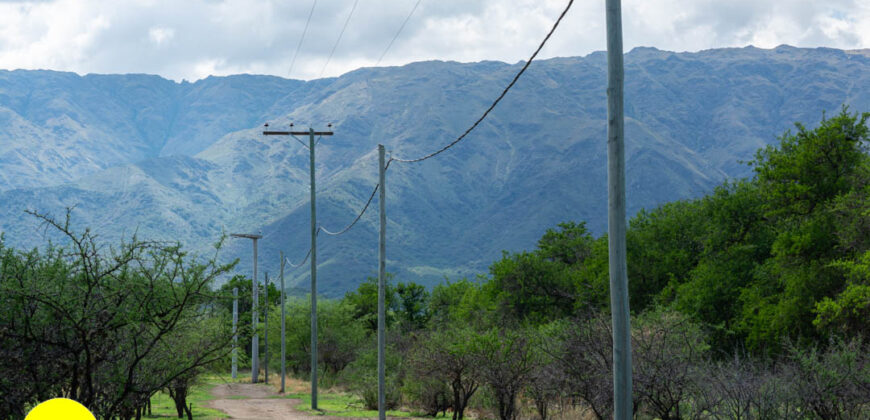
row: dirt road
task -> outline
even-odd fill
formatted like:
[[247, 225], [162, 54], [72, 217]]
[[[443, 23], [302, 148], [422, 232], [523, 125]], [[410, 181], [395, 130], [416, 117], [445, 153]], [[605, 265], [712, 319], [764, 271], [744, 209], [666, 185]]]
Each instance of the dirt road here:
[[334, 417], [316, 416], [302, 412], [294, 408], [302, 402], [297, 399], [283, 398], [269, 386], [261, 384], [251, 384], [229, 383], [218, 385], [211, 391], [215, 398], [208, 403], [210, 407], [227, 413], [231, 419], [248, 420], [267, 420], [276, 419], [299, 420], [325, 420], [338, 419]]

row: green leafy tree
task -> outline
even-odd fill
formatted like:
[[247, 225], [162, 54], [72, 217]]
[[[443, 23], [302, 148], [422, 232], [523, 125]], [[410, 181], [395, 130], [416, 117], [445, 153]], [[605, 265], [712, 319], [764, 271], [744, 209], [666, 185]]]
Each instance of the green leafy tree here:
[[571, 221], [557, 224], [558, 229], [548, 229], [538, 242], [538, 253], [544, 258], [550, 261], [561, 263], [567, 265], [576, 265], [581, 264], [591, 255], [592, 245], [594, 239], [586, 227], [585, 222], [578, 223]]
[[[251, 341], [252, 331], [251, 327], [252, 289], [252, 283], [250, 278], [243, 275], [235, 275], [218, 288], [215, 293], [217, 304], [221, 311], [231, 318], [233, 303], [233, 289], [238, 288], [238, 319], [240, 351], [249, 360], [251, 356]], [[280, 304], [280, 292], [273, 281], [266, 287], [262, 278], [259, 284], [258, 304], [260, 328], [264, 328], [262, 324], [267, 312], [272, 308]]]
[[[365, 281], [359, 285], [356, 291], [347, 292], [343, 300], [355, 308], [355, 318], [363, 322], [370, 332], [376, 332], [378, 328], [378, 279], [373, 277], [368, 277]], [[385, 300], [385, 311], [388, 313], [385, 321], [387, 328], [395, 321], [395, 317], [398, 301], [396, 294], [396, 290], [392, 285], [392, 274], [387, 273], [384, 292]]]
[[396, 293], [398, 301], [396, 315], [401, 326], [404, 331], [416, 331], [424, 329], [429, 320], [430, 314], [428, 307], [429, 294], [424, 286], [411, 282], [407, 283], [399, 283], [396, 288]]
[[630, 281], [629, 285], [630, 307], [636, 311], [641, 311], [648, 307], [659, 297], [668, 299], [673, 297], [661, 292], [666, 288], [678, 286], [686, 282], [692, 269], [698, 262], [702, 254], [703, 246], [703, 233], [706, 224], [700, 209], [704, 203], [698, 201], [679, 201], [663, 205], [651, 211], [641, 210], [631, 221], [627, 236], [627, 257]]
[[[176, 244], [144, 242], [135, 238], [107, 251], [100, 248], [88, 229], [79, 234], [71, 229], [68, 211], [66, 221], [57, 221], [47, 216], [36, 214], [48, 227], [61, 233], [69, 243], [62, 247], [22, 254], [5, 249], [0, 263], [0, 303], [4, 308], [0, 317], [0, 359], [22, 362], [17, 367], [0, 361], [0, 401], [1, 417], [20, 417], [25, 407], [47, 397], [68, 396], [84, 404], [99, 418], [132, 418], [155, 392], [226, 356], [230, 352], [231, 332], [227, 322], [222, 328], [200, 329], [202, 320], [216, 316], [211, 311], [214, 305], [210, 287], [214, 280], [232, 269], [233, 265], [218, 265], [213, 258], [203, 261], [189, 256]], [[19, 390], [21, 383], [8, 382], [5, 378], [22, 378], [21, 371], [32, 380]]]
[[[356, 318], [356, 307], [343, 300], [322, 299], [318, 301], [318, 365], [322, 371], [321, 379], [327, 374], [328, 379], [334, 379], [351, 363], [357, 358], [368, 336], [367, 325], [361, 320]], [[286, 316], [286, 353], [288, 369], [294, 374], [304, 376], [310, 374], [311, 358], [311, 349], [310, 298], [292, 298], [287, 301]], [[271, 354], [280, 354], [280, 306], [270, 311], [270, 337], [279, 337], [269, 342]]]
[[765, 204], [765, 216], [775, 231], [770, 257], [757, 269], [753, 285], [742, 292], [743, 310], [739, 327], [747, 336], [749, 346], [756, 349], [773, 345], [785, 336], [818, 339], [820, 335], [813, 325], [815, 305], [845, 289], [846, 277], [831, 264], [835, 261], [854, 258], [839, 245], [837, 209], [839, 197], [850, 194], [857, 186], [868, 158], [865, 152], [868, 139], [867, 119], [870, 114], [849, 114], [845, 108], [835, 118], [823, 119], [818, 129], [809, 130], [799, 124], [797, 134], [786, 133], [777, 145], [760, 150], [752, 163]]
[[833, 328], [848, 336], [861, 336], [866, 337], [870, 336], [870, 251], [866, 251], [857, 261], [835, 261], [834, 266], [846, 272], [848, 282], [844, 289], [836, 295], [831, 297], [826, 297], [817, 303], [815, 309], [816, 317], [813, 322], [816, 327], [825, 330]]
[[547, 260], [538, 253], [523, 252], [516, 254], [504, 254], [502, 259], [492, 264], [490, 268], [491, 280], [485, 284], [484, 289], [497, 305], [497, 309], [503, 320], [515, 322], [529, 321], [539, 323], [568, 316], [573, 312], [576, 296], [575, 278], [577, 274], [571, 267], [561, 263]]
[[477, 285], [467, 279], [463, 279], [452, 282], [447, 278], [443, 283], [438, 284], [433, 287], [428, 307], [432, 323], [436, 325], [445, 325], [455, 321], [459, 316], [459, 309], [463, 302], [467, 301], [466, 296], [474, 294], [477, 289]]

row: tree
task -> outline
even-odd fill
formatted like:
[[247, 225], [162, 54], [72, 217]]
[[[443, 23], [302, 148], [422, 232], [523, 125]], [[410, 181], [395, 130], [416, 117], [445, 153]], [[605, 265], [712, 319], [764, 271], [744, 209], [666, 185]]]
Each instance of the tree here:
[[399, 283], [396, 288], [396, 292], [398, 300], [396, 315], [401, 326], [404, 331], [415, 331], [424, 329], [429, 320], [430, 314], [428, 308], [429, 295], [424, 286], [411, 282], [407, 283]]
[[750, 348], [756, 349], [773, 345], [786, 336], [808, 340], [821, 339], [819, 332], [812, 324], [817, 303], [845, 290], [846, 278], [832, 263], [838, 260], [854, 258], [849, 248], [841, 247], [838, 222], [843, 197], [852, 195], [866, 180], [868, 130], [866, 122], [870, 114], [849, 114], [845, 108], [835, 118], [823, 120], [818, 128], [810, 131], [799, 124], [797, 134], [786, 133], [777, 145], [760, 150], [752, 163], [764, 202], [764, 215], [775, 231], [770, 257], [755, 271], [755, 281], [742, 293], [743, 312], [738, 327], [746, 334]]
[[538, 242], [538, 253], [544, 258], [550, 261], [572, 266], [581, 264], [591, 255], [594, 239], [586, 227], [585, 222], [576, 222], [570, 221], [557, 224], [559, 230], [553, 229], [548, 229]]
[[[318, 302], [318, 366], [322, 368], [324, 373], [336, 377], [359, 356], [368, 335], [367, 325], [355, 317], [356, 307], [343, 300], [324, 299]], [[287, 301], [286, 316], [286, 353], [288, 369], [295, 375], [305, 375], [310, 373], [311, 352], [310, 354], [310, 299], [294, 298]], [[270, 313], [270, 336], [280, 337], [280, 308], [275, 308]], [[270, 340], [270, 352], [280, 355], [280, 340]]]
[[655, 310], [649, 311], [633, 320], [632, 343], [633, 389], [640, 401], [641, 409], [653, 417], [664, 420], [679, 419], [707, 411], [702, 403], [703, 399], [697, 398], [694, 391], [707, 385], [700, 383], [697, 374], [699, 368], [705, 361], [705, 354], [708, 348], [705, 336], [698, 325], [690, 321], [685, 315], [670, 311]]
[[790, 346], [787, 358], [788, 368], [790, 372], [789, 379], [804, 413], [811, 413], [818, 418], [827, 420], [867, 418], [868, 411], [867, 406], [870, 402], [870, 363], [867, 356], [869, 350], [860, 339], [846, 340], [834, 340], [824, 347], [816, 346], [805, 348]]
[[453, 420], [464, 418], [464, 413], [470, 399], [480, 387], [480, 379], [475, 365], [479, 359], [474, 342], [475, 332], [466, 326], [451, 325], [444, 329], [433, 331], [426, 337], [419, 340], [417, 346], [412, 352], [409, 363], [412, 371], [416, 378], [429, 378], [441, 381], [449, 386], [452, 392]]
[[[251, 323], [252, 319], [251, 313], [252, 303], [252, 282], [250, 278], [243, 275], [234, 275], [231, 279], [222, 284], [215, 292], [217, 306], [228, 316], [232, 317], [233, 299], [233, 289], [238, 288], [238, 318], [240, 355], [244, 355], [249, 358], [251, 357], [251, 348], [250, 344], [252, 333]], [[258, 284], [259, 288], [258, 304], [260, 313], [267, 314], [271, 308], [280, 304], [280, 292], [273, 281], [266, 287], [262, 278]], [[262, 324], [264, 315], [258, 318]]]
[[797, 133], [786, 132], [779, 140], [779, 144], [765, 147], [757, 152], [754, 160], [750, 162], [767, 198], [768, 214], [773, 217], [790, 217], [810, 214], [819, 206], [850, 190], [852, 186], [850, 178], [866, 159], [864, 148], [868, 138], [868, 128], [866, 123], [870, 113], [851, 114], [845, 106], [838, 115], [831, 119], [823, 118], [819, 127], [811, 131], [800, 123], [796, 123]]
[[480, 285], [467, 279], [463, 279], [454, 282], [446, 281], [433, 287], [429, 304], [430, 322], [434, 328], [453, 323], [457, 324], [478, 322], [492, 310], [492, 302], [489, 296], [481, 291]]
[[497, 306], [497, 310], [503, 319], [508, 322], [530, 321], [536, 323], [543, 323], [568, 316], [573, 312], [576, 298], [575, 287], [576, 272], [569, 266], [558, 262], [549, 261], [538, 253], [521, 252], [516, 254], [504, 254], [503, 258], [490, 266], [491, 280], [483, 287]]
[[[209, 286], [215, 278], [229, 271], [235, 264], [217, 265], [214, 258], [201, 262], [183, 252], [179, 245], [139, 241], [135, 238], [107, 251], [100, 248], [89, 229], [80, 234], [72, 232], [68, 211], [65, 221], [59, 222], [47, 216], [36, 214], [49, 228], [57, 229], [70, 242], [66, 247], [50, 248], [42, 254], [36, 251], [22, 255], [6, 250], [0, 263], [0, 303], [5, 308], [0, 318], [1, 359], [21, 361], [21, 366], [0, 365], [0, 377], [20, 377], [19, 370], [37, 375], [23, 392], [15, 390], [21, 385], [0, 380], [0, 395], [5, 396], [0, 417], [18, 416], [24, 407], [48, 396], [66, 395], [82, 403], [100, 418], [131, 418], [153, 393], [166, 387], [173, 381], [226, 356], [230, 352], [231, 332], [229, 326], [201, 332], [185, 357], [179, 358], [173, 344], [200, 320], [212, 316]], [[40, 347], [32, 358], [21, 353]], [[34, 366], [45, 362], [54, 372], [43, 372], [44, 366]]]
[[517, 407], [517, 397], [521, 391], [531, 379], [532, 372], [536, 367], [534, 354], [529, 333], [512, 329], [500, 329], [495, 328], [478, 335], [474, 338], [476, 361], [476, 368], [479, 372], [481, 380], [488, 385], [493, 394], [499, 418], [503, 420], [515, 420], [519, 413]]
[[[370, 332], [376, 332], [378, 328], [378, 279], [373, 277], [367, 277], [366, 281], [360, 284], [356, 291], [347, 292], [344, 297], [344, 301], [352, 305], [355, 309], [355, 318], [363, 322], [367, 327]], [[392, 274], [387, 273], [384, 292], [385, 300], [384, 304], [387, 315], [385, 324], [388, 328], [394, 320], [397, 300], [395, 288], [391, 285]]]
[[607, 314], [591, 312], [586, 319], [576, 318], [556, 321], [543, 328], [544, 339], [539, 341], [540, 350], [552, 358], [554, 364], [563, 376], [562, 388], [565, 394], [584, 403], [594, 417], [602, 420], [612, 416], [613, 406], [612, 363], [612, 333], [610, 323], [610, 318]]
[[830, 329], [831, 327], [847, 336], [861, 336], [866, 337], [870, 336], [870, 294], [870, 251], [866, 251], [857, 261], [846, 260], [835, 262], [834, 266], [844, 271], [848, 279], [845, 289], [833, 297], [826, 297], [817, 303], [815, 309], [816, 317], [812, 323], [822, 330]]
[[706, 227], [701, 210], [703, 204], [700, 200], [668, 203], [650, 211], [642, 210], [631, 220], [627, 234], [627, 257], [630, 282], [629, 286], [630, 306], [632, 310], [640, 312], [652, 305], [658, 298], [667, 303], [674, 297], [672, 293], [666, 293], [665, 289], [678, 287], [689, 280], [690, 273], [702, 256], [703, 246], [703, 233]]

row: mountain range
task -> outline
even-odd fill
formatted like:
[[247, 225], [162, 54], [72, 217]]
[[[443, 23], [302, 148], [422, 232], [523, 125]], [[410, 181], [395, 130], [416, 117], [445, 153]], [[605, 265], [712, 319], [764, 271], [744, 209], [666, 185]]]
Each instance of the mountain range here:
[[[323, 130], [331, 123], [335, 135], [321, 138], [316, 148], [318, 223], [334, 232], [350, 223], [366, 203], [377, 181], [377, 144], [384, 144], [390, 156], [413, 159], [443, 147], [472, 125], [524, 63], [427, 61], [397, 67], [363, 68], [335, 78], [301, 81], [271, 76], [241, 75], [177, 82], [150, 75], [86, 75], [40, 70], [0, 71], [0, 225], [6, 244], [26, 250], [56, 238], [24, 209], [60, 216], [70, 207], [74, 229], [91, 228], [107, 245], [135, 235], [144, 239], [179, 241], [196, 254], [206, 255], [224, 232], [262, 233], [259, 249], [261, 271], [277, 277], [280, 250], [295, 264], [309, 251], [309, 151], [293, 138], [261, 135], [264, 122], [274, 129]], [[606, 55], [599, 51], [585, 56], [535, 61], [495, 110], [465, 140], [434, 158], [417, 163], [392, 162], [387, 175], [387, 269], [399, 280], [426, 284], [484, 273], [501, 252], [530, 249], [545, 230], [567, 220], [584, 221], [595, 234], [606, 232]], [[729, 48], [684, 54], [639, 47], [625, 55], [627, 195], [629, 215], [665, 202], [698, 197], [728, 179], [752, 175], [745, 161], [799, 121], [811, 126], [846, 104], [853, 111], [870, 111], [870, 50], [809, 49], [781, 46], [773, 49]], [[326, 296], [339, 296], [377, 271], [377, 197], [358, 223], [343, 236], [318, 236], [318, 289]], [[238, 273], [250, 273], [250, 240], [228, 239], [220, 255], [225, 260], [240, 258]], [[297, 293], [308, 291], [308, 268], [287, 269], [284, 275]]]

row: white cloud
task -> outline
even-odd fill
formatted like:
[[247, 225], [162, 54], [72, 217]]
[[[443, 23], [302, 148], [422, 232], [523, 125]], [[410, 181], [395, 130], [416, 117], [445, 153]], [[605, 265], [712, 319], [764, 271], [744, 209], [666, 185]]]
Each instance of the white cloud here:
[[156, 26], [149, 29], [148, 35], [152, 42], [158, 45], [160, 45], [171, 40], [174, 37], [175, 33], [174, 29], [165, 27]]
[[[307, 1], [254, 0], [143, 0], [115, 2], [96, 0], [58, 0], [39, 2], [0, 2], [0, 65], [9, 68], [47, 68], [88, 73], [154, 73], [178, 80], [243, 72], [263, 73], [309, 79], [319, 76], [353, 2], [349, 0], [319, 0], [292, 73], [288, 74], [290, 63], [302, 33], [311, 3]], [[623, 25], [626, 51], [641, 45], [679, 51], [693, 51], [710, 48], [754, 45], [767, 48], [782, 44], [811, 47], [824, 46], [849, 49], [870, 47], [870, 3], [865, 0], [831, 0], [823, 2], [796, 0], [623, 0]], [[398, 65], [413, 61], [432, 59], [465, 61], [496, 60], [511, 62], [527, 59], [566, 4], [567, 0], [502, 0], [496, 1], [424, 0], [380, 65]], [[362, 0], [323, 76], [335, 76], [357, 67], [374, 65], [417, 0]], [[541, 57], [583, 55], [605, 48], [604, 0], [577, 1]]]

